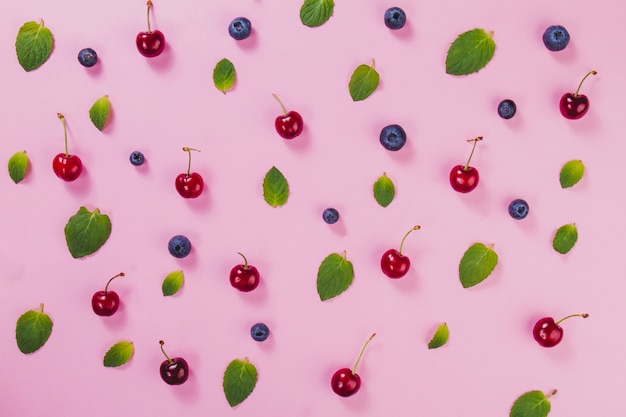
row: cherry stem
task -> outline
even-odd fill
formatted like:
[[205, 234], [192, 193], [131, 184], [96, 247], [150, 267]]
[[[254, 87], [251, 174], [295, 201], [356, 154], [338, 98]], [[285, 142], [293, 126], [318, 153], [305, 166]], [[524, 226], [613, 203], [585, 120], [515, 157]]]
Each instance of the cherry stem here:
[[581, 88], [584, 81], [591, 75], [596, 75], [597, 73], [597, 71], [593, 70], [589, 72], [585, 75], [585, 76], [581, 81], [576, 91], [573, 95], [575, 96], [573, 97], [577, 97], [580, 89]]
[[569, 315], [561, 319], [554, 324], [557, 325], [558, 325], [565, 320], [572, 317], [580, 317], [585, 318], [589, 317], [589, 314], [583, 313], [585, 314], [575, 314]]
[[148, 33], [151, 33], [150, 18], [150, 11], [153, 5], [152, 0], [148, 0], [147, 3], [147, 17]]
[[106, 293], [108, 289], [108, 287], [112, 280], [114, 280], [116, 278], [121, 276], [122, 277], [126, 275], [122, 272], [120, 272], [120, 273], [116, 275], [109, 279], [106, 285], [105, 286], [104, 292]]
[[558, 392], [556, 391], [558, 390], [554, 389], [552, 391], [546, 394], [545, 395], [546, 399], [548, 399], [553, 396]]
[[273, 97], [278, 101], [282, 109], [283, 113], [283, 115], [287, 116], [287, 111], [285, 107], [282, 102], [277, 95], [273, 93]]
[[239, 255], [243, 257], [244, 261], [244, 270], [246, 270], [250, 267], [248, 267], [248, 262], [246, 258], [242, 253], [238, 252], [237, 252]]
[[165, 342], [162, 340], [160, 340], [159, 343], [161, 347], [161, 351], [162, 351], [167, 360], [170, 364], [174, 362], [173, 361], [167, 354], [164, 350], [163, 346]]
[[63, 125], [64, 130], [64, 134], [65, 152], [67, 158], [69, 155], [67, 140], [67, 131], [65, 118], [63, 114], [59, 113], [57, 113], [58, 118], [60, 119]]
[[352, 374], [354, 375], [356, 372], [357, 367], [365, 350], [365, 349], [369, 343], [373, 338], [376, 334], [377, 333], [373, 333], [365, 343], [361, 350], [361, 351], [357, 359], [353, 368], [352, 369]]
[[401, 243], [399, 249], [399, 254], [402, 254], [402, 250], [405, 240], [408, 236], [411, 233], [416, 230], [418, 230], [422, 227], [418, 225], [416, 225], [406, 233], [401, 241]]
[[469, 167], [469, 165], [475, 149], [476, 147], [477, 142], [483, 140], [483, 138], [484, 137], [480, 136], [473, 139], [468, 140], [468, 142], [474, 142], [473, 147], [467, 162], [464, 167], [463, 170], [466, 171]]
[[188, 168], [187, 172], [186, 177], [189, 177], [190, 175], [191, 161], [191, 151], [194, 151], [201, 152], [197, 149], [187, 147], [183, 147], [183, 151], [189, 152], [188, 153]]

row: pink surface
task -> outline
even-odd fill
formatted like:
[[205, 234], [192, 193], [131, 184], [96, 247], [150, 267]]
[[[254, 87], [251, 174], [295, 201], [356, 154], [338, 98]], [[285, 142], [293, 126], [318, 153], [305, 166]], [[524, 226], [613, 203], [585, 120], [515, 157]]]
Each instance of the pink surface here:
[[[0, 347], [4, 364], [0, 387], [3, 416], [188, 416], [237, 414], [247, 416], [504, 416], [518, 396], [529, 390], [559, 390], [552, 400], [551, 417], [611, 415], [621, 412], [624, 359], [623, 196], [625, 62], [620, 41], [624, 7], [619, 1], [480, 2], [337, 1], [333, 17], [321, 28], [307, 28], [299, 22], [300, 1], [155, 1], [152, 24], [166, 35], [167, 47], [162, 57], [151, 60], [139, 55], [133, 40], [146, 27], [144, 2], [0, 1], [0, 117], [3, 132], [0, 160], [5, 161], [18, 150], [26, 150], [33, 166], [26, 180], [15, 186], [7, 174], [0, 176], [3, 200], [0, 219]], [[458, 34], [476, 27], [492, 30], [497, 47], [493, 60], [481, 72], [462, 78], [445, 74], [446, 49]], [[80, 261], [70, 257], [62, 227], [81, 205], [110, 215], [113, 227], [110, 239], [97, 253]], [[49, 62], [27, 74], [15, 59], [14, 39], [22, 23], [43, 18], [57, 40]], [[316, 270], [326, 255], [345, 250], [356, 271], [353, 286], [337, 298], [321, 303], [316, 292]], [[501, 261], [491, 277], [472, 289], [461, 288], [457, 268], [463, 252], [474, 242], [493, 243]], [[49, 342], [34, 354], [22, 355], [15, 343], [16, 318], [42, 303], [55, 324]], [[222, 391], [222, 375], [230, 360], [248, 357], [260, 373], [256, 389], [244, 403], [231, 410]], [[70, 150], [82, 158], [86, 170], [75, 183], [62, 183], [51, 171], [52, 157], [62, 150], [62, 130], [56, 112], [67, 116]], [[465, 140], [483, 135], [472, 162], [482, 177], [477, 190], [465, 196], [452, 191], [446, 178], [451, 167], [466, 160], [470, 147]], [[590, 313], [590, 318], [567, 321], [563, 343], [552, 349], [539, 348], [530, 333], [533, 322], [544, 316], [562, 317], [574, 313]], [[376, 332], [358, 368], [364, 385], [353, 398], [340, 398], [331, 391], [329, 381], [335, 369], [352, 366], [365, 339]], [[378, 261], [416, 223], [423, 227], [408, 238], [403, 251], [413, 260], [410, 272], [399, 281], [385, 278]], [[592, 106], [580, 121], [565, 120], [558, 111], [558, 99], [593, 68], [599, 72], [582, 86]], [[192, 168], [204, 176], [207, 189], [197, 201], [184, 200], [174, 191], [174, 177], [187, 169], [183, 145], [202, 149], [193, 155]], [[346, 87], [352, 70], [373, 60], [382, 80], [378, 90], [364, 102], [352, 102]], [[172, 356], [185, 356], [192, 369], [188, 383], [173, 388], [159, 378], [160, 338]], [[262, 177], [274, 165], [288, 178], [292, 193], [286, 206], [274, 210], [262, 199]], [[111, 284], [122, 299], [122, 308], [111, 318], [100, 318], [91, 311], [90, 296], [121, 270], [127, 275]], [[281, 110], [271, 94], [278, 94], [288, 108], [300, 111], [306, 123], [302, 136], [289, 142], [277, 136], [272, 123]], [[261, 271], [262, 283], [253, 293], [239, 293], [227, 282], [229, 269], [240, 261], [239, 250]], [[136, 353], [128, 364], [112, 370], [101, 365], [105, 351], [120, 339], [133, 341]], [[387, 152], [377, 141], [381, 127], [398, 122], [408, 131], [408, 144], [398, 153]], [[236, 87], [224, 95], [212, 85], [213, 66], [226, 56], [238, 70]], [[565, 257], [551, 249], [552, 235], [560, 225], [576, 222], [581, 238]], [[544, 29], [553, 23], [566, 26], [573, 39], [562, 53], [549, 52], [540, 41]], [[587, 169], [584, 179], [572, 189], [562, 190], [557, 179], [561, 166], [570, 159], [582, 159]], [[371, 195], [372, 184], [384, 171], [396, 183], [397, 197], [386, 209], [379, 206]], [[107, 93], [115, 115], [103, 133], [89, 121], [88, 107]], [[248, 16], [254, 28], [250, 39], [238, 43], [228, 36], [227, 25], [235, 16]], [[187, 279], [179, 295], [163, 298], [160, 285], [166, 273], [182, 268]], [[167, 253], [167, 242], [174, 234], [186, 234], [194, 245], [190, 256], [179, 261]], [[408, 26], [396, 33], [383, 26], [384, 9], [398, 5], [408, 13]], [[426, 348], [433, 331], [445, 321], [452, 332], [447, 345], [435, 351]], [[530, 203], [530, 215], [521, 222], [508, 217], [507, 204], [516, 197]], [[101, 61], [93, 69], [82, 68], [75, 57], [83, 47], [95, 48]], [[497, 115], [496, 104], [503, 98], [515, 99], [519, 113], [508, 122]], [[248, 328], [257, 321], [267, 322], [272, 334], [264, 344], [251, 340]], [[339, 209], [341, 221], [330, 227], [320, 215], [330, 205]], [[148, 163], [138, 169], [127, 161], [132, 150], [144, 151]]]

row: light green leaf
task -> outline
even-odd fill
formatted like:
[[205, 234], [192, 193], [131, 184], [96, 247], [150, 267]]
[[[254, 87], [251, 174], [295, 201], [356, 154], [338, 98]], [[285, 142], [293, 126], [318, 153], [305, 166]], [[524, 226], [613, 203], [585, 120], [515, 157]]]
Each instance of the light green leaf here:
[[223, 387], [226, 398], [230, 406], [234, 407], [241, 403], [251, 394], [255, 387], [258, 378], [255, 366], [249, 362], [248, 357], [243, 360], [236, 359], [230, 362], [225, 371], [223, 381]]
[[581, 180], [584, 174], [585, 168], [583, 162], [580, 160], [571, 160], [565, 164], [562, 168], [560, 172], [560, 183], [562, 188], [567, 188], [571, 187], [577, 183]]
[[551, 407], [549, 400], [550, 397], [557, 393], [555, 389], [547, 395], [540, 391], [535, 390], [526, 393], [520, 396], [514, 403], [510, 412], [510, 417], [546, 417], [550, 411]]
[[354, 71], [349, 82], [349, 91], [353, 101], [360, 101], [365, 99], [371, 95], [376, 89], [378, 87], [380, 78], [378, 73], [374, 68], [374, 62], [372, 59], [372, 63], [370, 66], [363, 64], [358, 66]]
[[17, 151], [9, 160], [8, 165], [8, 169], [10, 177], [13, 181], [17, 184], [23, 180], [25, 176], [29, 163], [28, 157], [25, 151]]
[[473, 29], [459, 35], [451, 45], [447, 53], [446, 62], [446, 73], [453, 75], [467, 75], [478, 71], [487, 65], [492, 58], [494, 54], [496, 46], [492, 37], [494, 32], [487, 33], [484, 29]]
[[390, 178], [384, 172], [383, 175], [378, 178], [373, 187], [374, 197], [381, 206], [386, 207], [392, 202], [395, 196], [395, 188], [394, 184]]
[[213, 74], [213, 79], [215, 87], [224, 94], [234, 85], [236, 74], [235, 68], [231, 61], [225, 58], [217, 63], [214, 69]]
[[15, 44], [18, 61], [24, 70], [28, 72], [38, 68], [45, 63], [51, 54], [53, 48], [54, 40], [53, 36], [50, 30], [44, 26], [43, 19], [38, 23], [34, 21], [26, 22], [19, 30], [17, 35]]
[[167, 275], [164, 280], [162, 284], [162, 292], [164, 296], [170, 296], [175, 294], [179, 291], [183, 284], [184, 280], [184, 276], [183, 271], [174, 271]]
[[322, 262], [318, 270], [317, 279], [317, 292], [322, 302], [335, 297], [342, 293], [349, 288], [353, 281], [354, 276], [354, 272], [352, 263], [346, 259], [346, 251], [342, 255], [335, 253], [328, 255]]
[[447, 343], [449, 335], [449, 329], [447, 323], [442, 323], [444, 324], [439, 325], [431, 340], [428, 344], [428, 348], [431, 349], [439, 348]]
[[69, 219], [65, 227], [64, 231], [68, 248], [71, 254], [75, 258], [81, 258], [94, 253], [106, 242], [110, 235], [112, 226], [109, 217], [105, 214], [101, 214], [97, 207], [92, 213], [83, 206], [79, 208], [78, 212]]
[[573, 248], [576, 243], [578, 238], [577, 226], [573, 223], [571, 224], [567, 224], [562, 226], [557, 230], [553, 239], [553, 248], [558, 252], [562, 254], [566, 254]]
[[105, 95], [97, 100], [92, 106], [89, 111], [90, 118], [94, 125], [101, 131], [103, 130], [107, 122], [110, 110], [110, 101], [108, 95]]
[[329, 20], [333, 13], [334, 7], [334, 0], [305, 0], [300, 10], [300, 20], [305, 26], [312, 27], [316, 27], [320, 26]]
[[43, 346], [47, 341], [51, 335], [53, 324], [49, 316], [43, 312], [43, 304], [40, 304], [39, 311], [30, 310], [20, 316], [17, 321], [16, 326], [16, 339], [19, 350], [25, 354], [33, 353]]
[[274, 166], [266, 173], [263, 183], [263, 195], [266, 202], [273, 207], [283, 206], [287, 202], [289, 195], [289, 186], [287, 181], [283, 174]]
[[113, 345], [106, 353], [103, 360], [103, 365], [106, 367], [118, 367], [125, 364], [130, 360], [133, 355], [134, 351], [134, 346], [132, 342], [125, 341], [121, 341]]
[[462, 257], [459, 266], [459, 272], [460, 280], [464, 288], [468, 288], [477, 285], [488, 277], [494, 270], [498, 262], [498, 257], [493, 249], [493, 245], [487, 246], [481, 243], [475, 243], [469, 247]]

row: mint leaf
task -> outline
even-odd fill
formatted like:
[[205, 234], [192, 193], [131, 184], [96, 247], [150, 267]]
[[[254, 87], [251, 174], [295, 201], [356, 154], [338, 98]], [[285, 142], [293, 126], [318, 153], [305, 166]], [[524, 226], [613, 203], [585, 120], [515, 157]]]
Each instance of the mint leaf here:
[[447, 343], [449, 335], [449, 329], [446, 323], [442, 323], [444, 324], [439, 325], [431, 340], [428, 344], [428, 348], [431, 349], [439, 348]]
[[377, 179], [373, 186], [374, 198], [381, 206], [386, 207], [393, 201], [395, 194], [395, 187], [391, 179], [384, 172], [383, 175]]
[[374, 62], [372, 59], [372, 63], [370, 66], [362, 64], [357, 67], [354, 71], [349, 82], [349, 91], [353, 101], [360, 101], [365, 99], [371, 95], [376, 89], [379, 83], [379, 74], [374, 68]]
[[110, 102], [109, 97], [106, 95], [97, 100], [92, 106], [89, 111], [89, 115], [91, 120], [98, 130], [102, 131], [106, 124], [110, 110]]
[[493, 245], [487, 246], [481, 243], [475, 243], [469, 247], [462, 257], [459, 266], [459, 272], [460, 280], [464, 288], [468, 288], [477, 285], [485, 279], [492, 273], [496, 266], [499, 258], [493, 249]]
[[15, 44], [18, 61], [24, 70], [28, 72], [38, 68], [47, 61], [52, 51], [54, 41], [53, 36], [50, 30], [44, 26], [43, 20], [38, 23], [33, 21], [27, 22], [20, 28], [17, 35]]
[[566, 254], [573, 248], [576, 243], [578, 238], [577, 226], [573, 223], [571, 224], [567, 224], [562, 226], [557, 230], [553, 239], [553, 248], [558, 252], [562, 254]]
[[320, 26], [329, 20], [333, 13], [334, 7], [334, 0], [305, 0], [300, 10], [300, 20], [305, 26], [312, 27], [316, 27]]
[[255, 387], [258, 378], [255, 366], [249, 362], [248, 358], [244, 358], [244, 360], [234, 359], [227, 367], [224, 373], [223, 383], [223, 387], [226, 398], [230, 406], [234, 407], [241, 403], [251, 394]]
[[25, 151], [18, 151], [9, 159], [8, 164], [8, 169], [10, 178], [17, 184], [23, 180], [25, 176], [29, 163], [29, 159], [28, 158]]
[[49, 316], [43, 312], [43, 304], [40, 304], [39, 311], [30, 310], [20, 316], [17, 321], [16, 326], [16, 339], [19, 350], [25, 354], [33, 353], [43, 346], [47, 341], [51, 335], [53, 324]]
[[132, 342], [124, 341], [115, 344], [107, 351], [104, 357], [103, 362], [104, 367], [118, 367], [125, 364], [130, 360], [133, 355], [134, 351], [134, 346]]
[[69, 219], [64, 229], [67, 245], [71, 255], [75, 258], [81, 258], [92, 254], [98, 250], [107, 240], [111, 232], [111, 223], [108, 216], [100, 213], [99, 209], [96, 208], [93, 212], [88, 211], [84, 206], [79, 208], [78, 212]]
[[162, 284], [162, 292], [164, 296], [170, 296], [175, 294], [179, 291], [183, 284], [184, 280], [184, 276], [183, 271], [174, 271], [167, 275], [164, 280]]
[[263, 195], [266, 202], [273, 207], [283, 206], [286, 203], [289, 196], [289, 186], [285, 177], [274, 165], [267, 173], [263, 182]]
[[554, 395], [558, 391], [554, 390], [547, 395], [540, 391], [535, 390], [526, 393], [520, 396], [514, 403], [510, 412], [510, 417], [546, 417], [550, 411], [551, 407], [549, 400], [550, 397]]
[[478, 71], [487, 65], [494, 55], [496, 45], [492, 37], [494, 32], [487, 33], [484, 29], [473, 29], [459, 35], [451, 45], [447, 53], [446, 62], [446, 73], [453, 75], [467, 75]]
[[560, 183], [562, 188], [567, 188], [571, 187], [580, 181], [583, 177], [585, 168], [583, 162], [580, 160], [571, 160], [566, 163], [562, 168], [560, 172]]
[[224, 58], [217, 63], [214, 69], [213, 74], [213, 79], [215, 87], [224, 94], [234, 85], [236, 73], [234, 65], [228, 59]]
[[335, 253], [328, 255], [322, 262], [318, 270], [317, 279], [317, 291], [322, 302], [337, 296], [349, 288], [353, 281], [354, 276], [354, 272], [352, 263], [346, 259], [346, 251], [341, 255]]

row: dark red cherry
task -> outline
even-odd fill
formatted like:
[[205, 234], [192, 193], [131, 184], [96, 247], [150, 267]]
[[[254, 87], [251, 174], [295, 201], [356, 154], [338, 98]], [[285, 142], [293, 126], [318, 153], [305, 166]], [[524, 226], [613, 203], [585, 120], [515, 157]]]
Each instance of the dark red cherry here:
[[118, 310], [120, 303], [120, 299], [117, 293], [113, 291], [108, 291], [108, 287], [112, 280], [116, 278], [125, 276], [126, 275], [122, 272], [109, 279], [103, 291], [98, 291], [93, 294], [91, 302], [94, 313], [100, 316], [111, 316]]
[[248, 264], [244, 255], [238, 252], [244, 258], [244, 264], [239, 264], [232, 268], [230, 274], [230, 282], [233, 287], [243, 292], [249, 292], [255, 289], [259, 285], [260, 279], [260, 275], [256, 267]]
[[542, 318], [535, 323], [532, 333], [535, 340], [541, 347], [553, 347], [560, 343], [563, 337], [563, 329], [560, 325], [561, 322], [571, 317], [580, 317], [585, 318], [589, 316], [588, 314], [575, 314], [573, 315], [567, 316], [557, 322], [556, 323], [552, 317], [546, 317]]
[[562, 96], [560, 100], [559, 107], [561, 113], [565, 118], [574, 120], [582, 118], [587, 112], [589, 108], [589, 99], [584, 95], [578, 93], [583, 83], [588, 76], [597, 74], [596, 70], [588, 72], [580, 83], [575, 93], [567, 93]]
[[63, 114], [59, 113], [57, 115], [63, 124], [64, 134], [65, 152], [57, 154], [54, 158], [52, 164], [53, 171], [57, 177], [65, 181], [70, 182], [76, 180], [80, 175], [83, 167], [82, 162], [78, 156], [69, 154], [67, 140], [67, 130], [65, 118]]
[[361, 377], [356, 373], [356, 369], [366, 347], [375, 335], [374, 332], [364, 344], [353, 368], [341, 368], [334, 373], [331, 378], [331, 389], [337, 394], [343, 397], [348, 397], [358, 392], [361, 385]]
[[400, 278], [407, 274], [410, 267], [410, 258], [402, 254], [402, 248], [405, 240], [410, 233], [415, 230], [419, 230], [421, 226], [417, 225], [406, 233], [401, 242], [399, 250], [394, 249], [390, 249], [383, 254], [380, 262], [381, 268], [384, 274], [391, 278]]
[[188, 379], [189, 373], [189, 366], [185, 359], [180, 357], [170, 358], [163, 349], [164, 341], [161, 340], [160, 343], [162, 351], [166, 358], [167, 359], [160, 364], [160, 374], [163, 381], [170, 385], [181, 385]]
[[158, 30], [152, 31], [150, 25], [150, 10], [153, 4], [151, 0], [147, 0], [147, 16], [148, 30], [144, 32], [140, 32], [136, 37], [136, 45], [140, 53], [146, 57], [155, 57], [161, 54], [165, 47], [165, 38], [162, 32]]
[[282, 138], [290, 140], [300, 135], [304, 126], [302, 117], [297, 111], [287, 111], [282, 102], [275, 93], [273, 95], [279, 103], [283, 112], [283, 113], [275, 118], [275, 128], [277, 132]]
[[463, 193], [467, 193], [475, 189], [479, 181], [479, 173], [477, 169], [469, 165], [477, 143], [483, 139], [481, 136], [473, 139], [468, 140], [468, 142], [474, 142], [474, 144], [468, 160], [464, 166], [460, 165], [454, 166], [450, 172], [449, 177], [450, 184], [455, 191]]
[[202, 193], [204, 186], [204, 182], [202, 176], [196, 172], [190, 173], [191, 163], [191, 151], [200, 151], [196, 149], [187, 147], [183, 147], [183, 150], [188, 153], [188, 168], [186, 173], [182, 173], [177, 176], [175, 180], [175, 187], [180, 195], [185, 198], [197, 198]]

